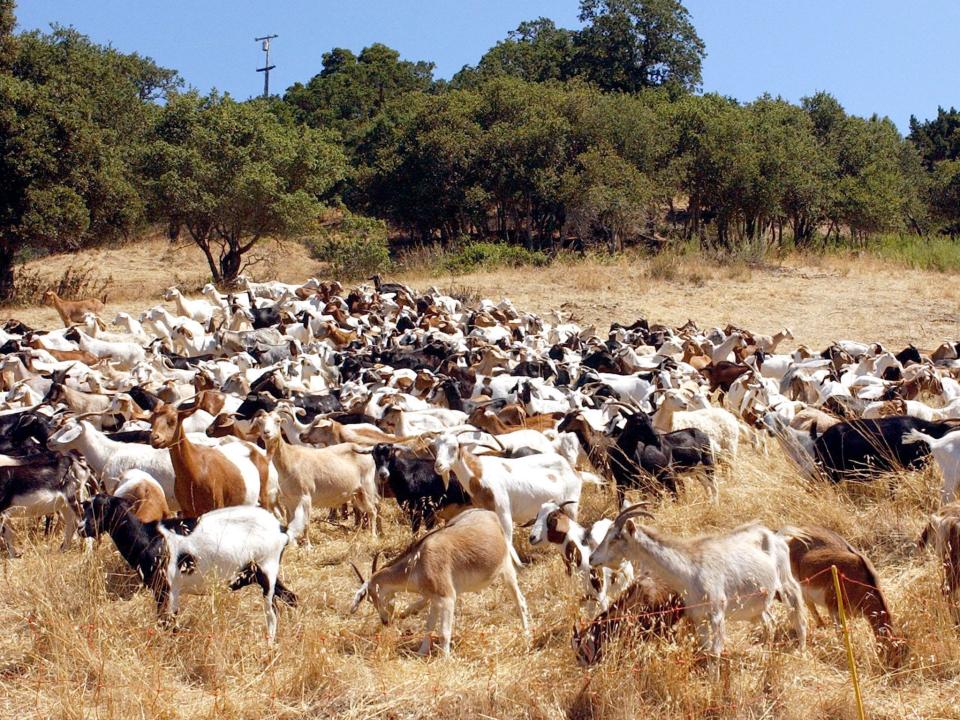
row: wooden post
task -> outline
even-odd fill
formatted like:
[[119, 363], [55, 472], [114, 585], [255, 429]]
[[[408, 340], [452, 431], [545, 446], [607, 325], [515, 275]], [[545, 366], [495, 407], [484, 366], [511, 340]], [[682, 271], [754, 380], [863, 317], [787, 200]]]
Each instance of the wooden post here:
[[851, 679], [854, 690], [859, 720], [866, 720], [856, 665], [846, 617], [839, 575], [836, 565], [832, 565], [831, 570], [836, 594], [838, 610], [842, 627]]

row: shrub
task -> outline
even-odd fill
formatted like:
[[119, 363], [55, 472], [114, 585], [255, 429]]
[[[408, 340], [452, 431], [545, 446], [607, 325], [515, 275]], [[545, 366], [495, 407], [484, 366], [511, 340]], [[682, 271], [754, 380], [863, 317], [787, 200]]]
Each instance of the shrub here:
[[339, 279], [353, 280], [367, 277], [388, 267], [390, 263], [387, 227], [383, 221], [347, 212], [336, 225], [325, 228], [315, 237], [307, 238], [305, 242], [313, 258], [329, 264], [332, 275]]
[[94, 298], [105, 300], [108, 288], [113, 282], [112, 276], [102, 277], [93, 261], [88, 260], [80, 263], [70, 265], [58, 279], [50, 277], [39, 270], [23, 269], [16, 276], [13, 296], [10, 302], [16, 305], [27, 306], [40, 304], [45, 291], [52, 290], [63, 299], [68, 300]]
[[482, 241], [470, 243], [449, 254], [440, 261], [441, 269], [456, 274], [468, 273], [480, 269], [489, 269], [503, 267], [535, 266], [540, 267], [549, 264], [550, 260], [546, 254], [540, 251], [531, 251], [521, 246]]

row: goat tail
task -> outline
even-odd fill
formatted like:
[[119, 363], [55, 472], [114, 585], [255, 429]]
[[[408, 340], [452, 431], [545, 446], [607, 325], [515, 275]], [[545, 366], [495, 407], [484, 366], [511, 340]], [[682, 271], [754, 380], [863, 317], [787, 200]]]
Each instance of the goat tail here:
[[9, 456], [10, 455], [0, 455], [0, 467], [17, 467], [23, 465], [23, 461], [21, 459]]
[[916, 429], [913, 429], [908, 432], [904, 433], [901, 439], [903, 444], [913, 444], [922, 442], [925, 443], [932, 448], [936, 441], [934, 438]]
[[515, 566], [519, 568], [523, 566], [523, 564], [512, 542], [512, 538], [507, 538], [508, 551], [510, 555], [511, 559]]

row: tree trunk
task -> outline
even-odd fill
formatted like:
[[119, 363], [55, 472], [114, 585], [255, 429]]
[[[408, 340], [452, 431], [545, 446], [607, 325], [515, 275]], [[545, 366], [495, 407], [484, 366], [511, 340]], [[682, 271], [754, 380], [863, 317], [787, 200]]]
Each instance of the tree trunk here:
[[13, 268], [14, 254], [6, 244], [0, 245], [0, 303], [4, 303], [12, 301], [15, 295], [14, 276]]
[[230, 243], [226, 253], [221, 256], [220, 261], [220, 283], [226, 286], [232, 287], [240, 273], [242, 259], [242, 255], [239, 248]]

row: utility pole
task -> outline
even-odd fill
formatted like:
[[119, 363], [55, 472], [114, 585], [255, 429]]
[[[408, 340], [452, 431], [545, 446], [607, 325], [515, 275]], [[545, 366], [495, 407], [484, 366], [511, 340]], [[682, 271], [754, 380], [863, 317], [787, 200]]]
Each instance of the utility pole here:
[[264, 83], [263, 98], [269, 97], [269, 72], [277, 66], [269, 64], [269, 59], [270, 41], [279, 36], [275, 34], [255, 38], [255, 42], [262, 42], [262, 50], [265, 54], [265, 58], [264, 67], [255, 70], [264, 73]]

